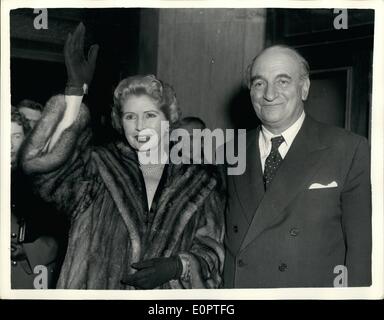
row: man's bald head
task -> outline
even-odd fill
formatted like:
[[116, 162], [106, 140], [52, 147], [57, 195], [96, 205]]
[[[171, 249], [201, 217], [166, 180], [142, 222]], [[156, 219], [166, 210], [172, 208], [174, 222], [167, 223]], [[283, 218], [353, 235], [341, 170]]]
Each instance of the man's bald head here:
[[309, 78], [310, 68], [308, 63], [306, 59], [296, 50], [295, 49], [285, 45], [273, 45], [263, 50], [257, 55], [252, 59], [252, 61], [249, 66], [247, 72], [247, 85], [249, 89], [250, 87], [251, 81], [251, 77], [252, 69], [256, 61], [261, 57], [266, 54], [267, 54], [278, 51], [283, 52], [290, 56], [296, 60], [301, 70], [301, 75], [303, 79], [308, 78]]

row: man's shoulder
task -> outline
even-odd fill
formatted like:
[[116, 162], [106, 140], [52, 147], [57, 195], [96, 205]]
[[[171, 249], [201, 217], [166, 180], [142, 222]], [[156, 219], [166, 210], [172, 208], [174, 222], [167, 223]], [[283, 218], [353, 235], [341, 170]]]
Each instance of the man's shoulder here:
[[311, 125], [316, 126], [318, 130], [320, 139], [326, 144], [332, 146], [339, 146], [343, 145], [354, 146], [362, 144], [368, 144], [367, 138], [350, 131], [343, 128], [321, 122], [317, 121], [310, 117]]

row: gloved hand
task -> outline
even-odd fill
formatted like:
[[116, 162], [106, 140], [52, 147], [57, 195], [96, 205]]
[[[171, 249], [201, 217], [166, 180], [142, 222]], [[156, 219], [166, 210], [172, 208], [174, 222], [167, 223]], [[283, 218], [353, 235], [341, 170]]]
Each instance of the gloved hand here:
[[128, 276], [120, 282], [126, 285], [130, 285], [142, 289], [150, 289], [155, 288], [173, 279], [177, 279], [181, 276], [183, 267], [181, 260], [179, 256], [175, 256], [167, 258], [156, 258], [139, 262], [132, 264], [132, 267], [138, 270], [137, 272]]
[[65, 63], [67, 71], [68, 81], [67, 86], [79, 87], [82, 88], [84, 83], [89, 85], [93, 77], [97, 55], [99, 47], [98, 45], [92, 45], [89, 50], [87, 60], [84, 55], [84, 46], [85, 26], [81, 22], [77, 27], [73, 34], [69, 33], [64, 47], [64, 51]]

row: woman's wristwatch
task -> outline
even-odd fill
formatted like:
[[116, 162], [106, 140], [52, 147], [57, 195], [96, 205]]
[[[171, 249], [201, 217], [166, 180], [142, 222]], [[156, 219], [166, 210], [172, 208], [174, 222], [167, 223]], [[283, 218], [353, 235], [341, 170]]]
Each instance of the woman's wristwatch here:
[[68, 84], [65, 89], [65, 95], [69, 95], [82, 96], [88, 93], [88, 86], [85, 82], [82, 87], [72, 85]]

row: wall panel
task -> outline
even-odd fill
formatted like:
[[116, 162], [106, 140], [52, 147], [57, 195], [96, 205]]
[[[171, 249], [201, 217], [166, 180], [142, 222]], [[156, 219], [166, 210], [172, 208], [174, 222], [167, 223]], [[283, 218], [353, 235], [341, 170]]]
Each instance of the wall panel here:
[[197, 116], [202, 118], [210, 128], [231, 128], [241, 126], [232, 115], [242, 111], [249, 112], [250, 105], [248, 100], [240, 97], [249, 95], [242, 86], [245, 70], [252, 57], [264, 47], [265, 13], [263, 9], [164, 9], [159, 11], [159, 34], [157, 62], [157, 75], [174, 86], [184, 116]]

